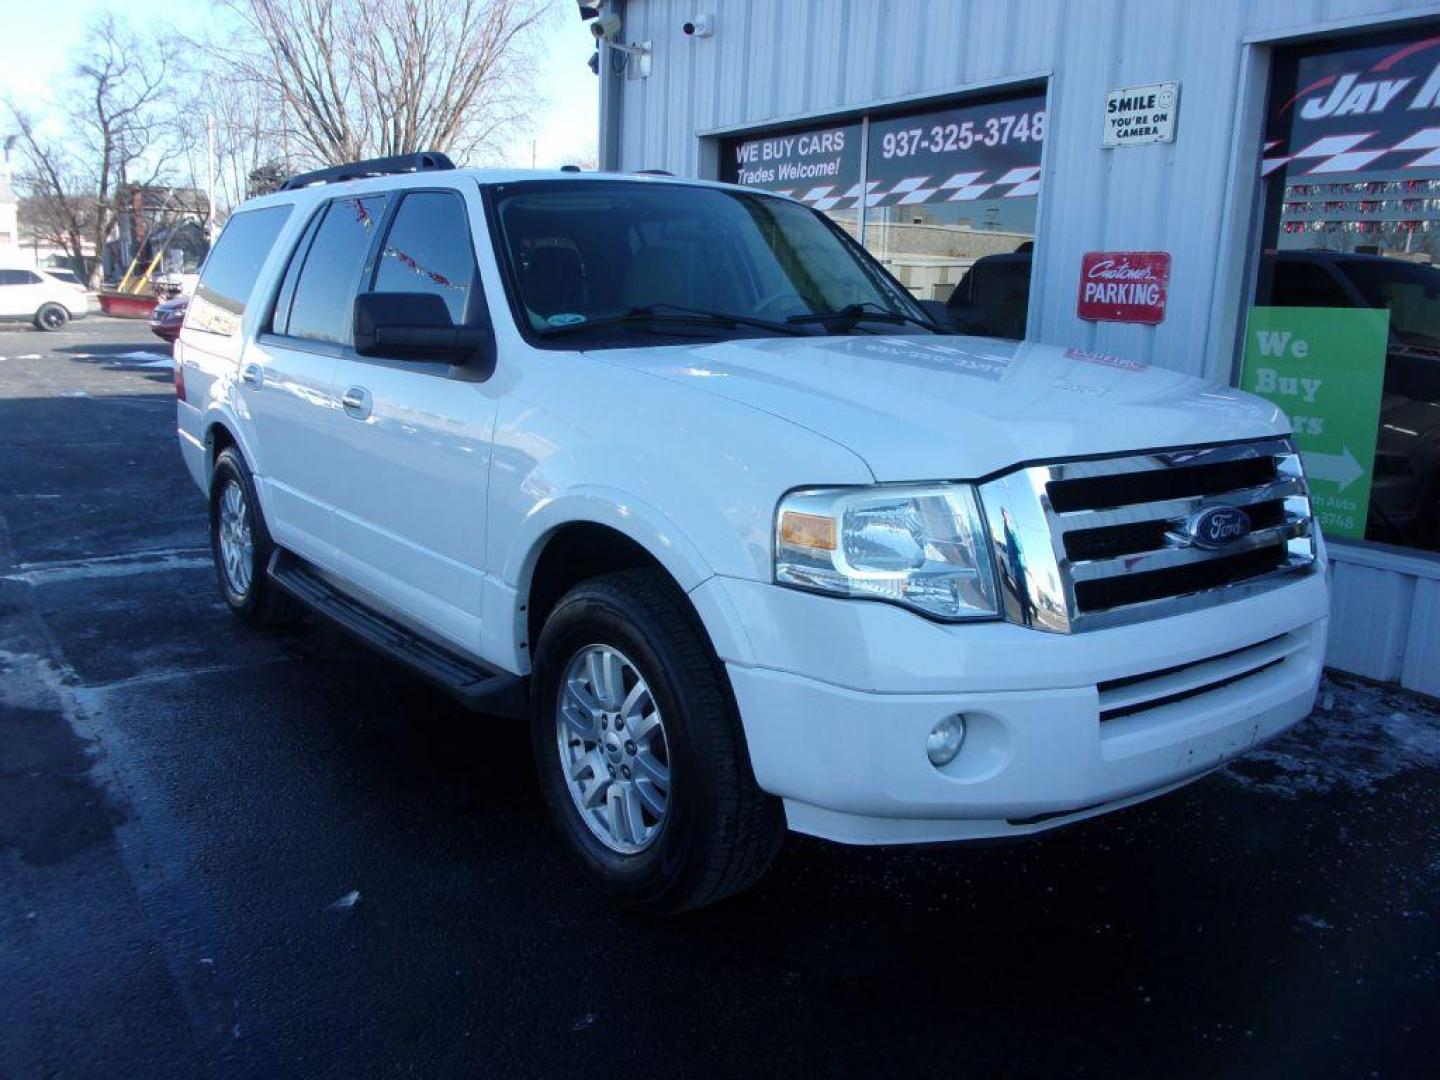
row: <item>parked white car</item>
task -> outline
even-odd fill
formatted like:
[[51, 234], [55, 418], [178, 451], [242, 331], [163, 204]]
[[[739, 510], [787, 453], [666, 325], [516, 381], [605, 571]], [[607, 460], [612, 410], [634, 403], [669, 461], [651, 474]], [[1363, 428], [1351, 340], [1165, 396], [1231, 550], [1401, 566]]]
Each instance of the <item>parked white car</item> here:
[[67, 283], [42, 270], [19, 267], [0, 268], [0, 320], [32, 322], [39, 330], [58, 330], [74, 319], [84, 318], [88, 313], [88, 298], [83, 286]]
[[299, 603], [331, 618], [484, 713], [528, 715], [539, 784], [561, 837], [594, 882], [629, 905], [666, 912], [709, 903], [758, 879], [787, 828], [855, 845], [969, 840], [1029, 834], [1131, 804], [1191, 781], [1292, 726], [1310, 711], [1321, 669], [1328, 605], [1323, 552], [1286, 418], [1266, 401], [1171, 371], [1057, 347], [953, 336], [839, 228], [799, 202], [753, 190], [657, 177], [461, 171], [426, 155], [325, 170], [234, 213], [205, 267], [177, 346], [178, 433], [189, 471], [209, 500], [214, 554], [226, 603], [251, 624], [289, 619]]

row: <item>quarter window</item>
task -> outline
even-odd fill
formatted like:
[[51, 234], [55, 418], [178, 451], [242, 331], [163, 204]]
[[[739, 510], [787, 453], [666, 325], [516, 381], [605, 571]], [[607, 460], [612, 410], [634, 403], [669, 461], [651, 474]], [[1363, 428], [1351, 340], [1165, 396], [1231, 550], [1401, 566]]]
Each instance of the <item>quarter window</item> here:
[[187, 327], [228, 336], [238, 332], [244, 310], [261, 268], [291, 211], [287, 204], [239, 212], [232, 216], [205, 262], [195, 296], [187, 315]]
[[328, 206], [306, 254], [294, 292], [286, 332], [290, 336], [344, 344], [350, 340], [353, 303], [375, 232], [382, 218], [389, 195], [335, 199]]
[[419, 192], [406, 195], [398, 208], [379, 258], [372, 290], [379, 292], [431, 293], [442, 297], [456, 326], [478, 322], [481, 317], [477, 267], [464, 202], [458, 194], [444, 192]]

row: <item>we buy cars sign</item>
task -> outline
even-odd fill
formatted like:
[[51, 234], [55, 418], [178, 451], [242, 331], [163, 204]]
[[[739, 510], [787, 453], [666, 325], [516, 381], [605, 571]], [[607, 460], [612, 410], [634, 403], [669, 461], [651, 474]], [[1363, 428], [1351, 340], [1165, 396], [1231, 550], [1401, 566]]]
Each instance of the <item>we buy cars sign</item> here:
[[1077, 309], [1079, 317], [1089, 320], [1157, 324], [1164, 318], [1170, 272], [1170, 255], [1166, 252], [1088, 252], [1083, 255]]

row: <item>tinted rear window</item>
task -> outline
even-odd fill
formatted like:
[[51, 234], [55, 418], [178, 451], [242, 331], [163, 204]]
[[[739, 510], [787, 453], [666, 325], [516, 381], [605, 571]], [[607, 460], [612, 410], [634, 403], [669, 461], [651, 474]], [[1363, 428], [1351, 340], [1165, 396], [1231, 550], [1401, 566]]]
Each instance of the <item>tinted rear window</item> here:
[[291, 206], [276, 206], [239, 212], [232, 216], [206, 261], [187, 320], [187, 326], [213, 333], [232, 335], [238, 332], [245, 306], [263, 264], [291, 211]]
[[286, 331], [291, 336], [344, 343], [349, 341], [354, 300], [376, 228], [383, 217], [388, 195], [339, 199], [330, 203], [306, 255], [295, 290]]

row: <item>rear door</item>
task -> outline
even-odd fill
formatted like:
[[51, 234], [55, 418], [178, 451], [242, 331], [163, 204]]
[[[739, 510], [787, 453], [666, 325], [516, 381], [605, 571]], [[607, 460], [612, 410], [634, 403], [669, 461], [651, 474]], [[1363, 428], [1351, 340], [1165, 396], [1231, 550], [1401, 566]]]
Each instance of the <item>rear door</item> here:
[[349, 345], [353, 297], [374, 256], [379, 229], [391, 196], [381, 193], [335, 198], [318, 206], [296, 245], [279, 288], [269, 326], [241, 363], [241, 387], [258, 439], [265, 501], [275, 542], [325, 567], [335, 567], [333, 516], [337, 481], [341, 469], [349, 467], [336, 443], [341, 398], [336, 383], [336, 364]]
[[[362, 357], [348, 349], [337, 361], [336, 381], [343, 403], [338, 415], [335, 536], [340, 573], [394, 609], [471, 652], [478, 650], [486, 498], [493, 428], [497, 407], [494, 387], [464, 369], [435, 362]], [[477, 267], [474, 226], [484, 220], [477, 190], [410, 190], [402, 194], [361, 291], [431, 293], [442, 297], [455, 325], [487, 326], [489, 317]]]

